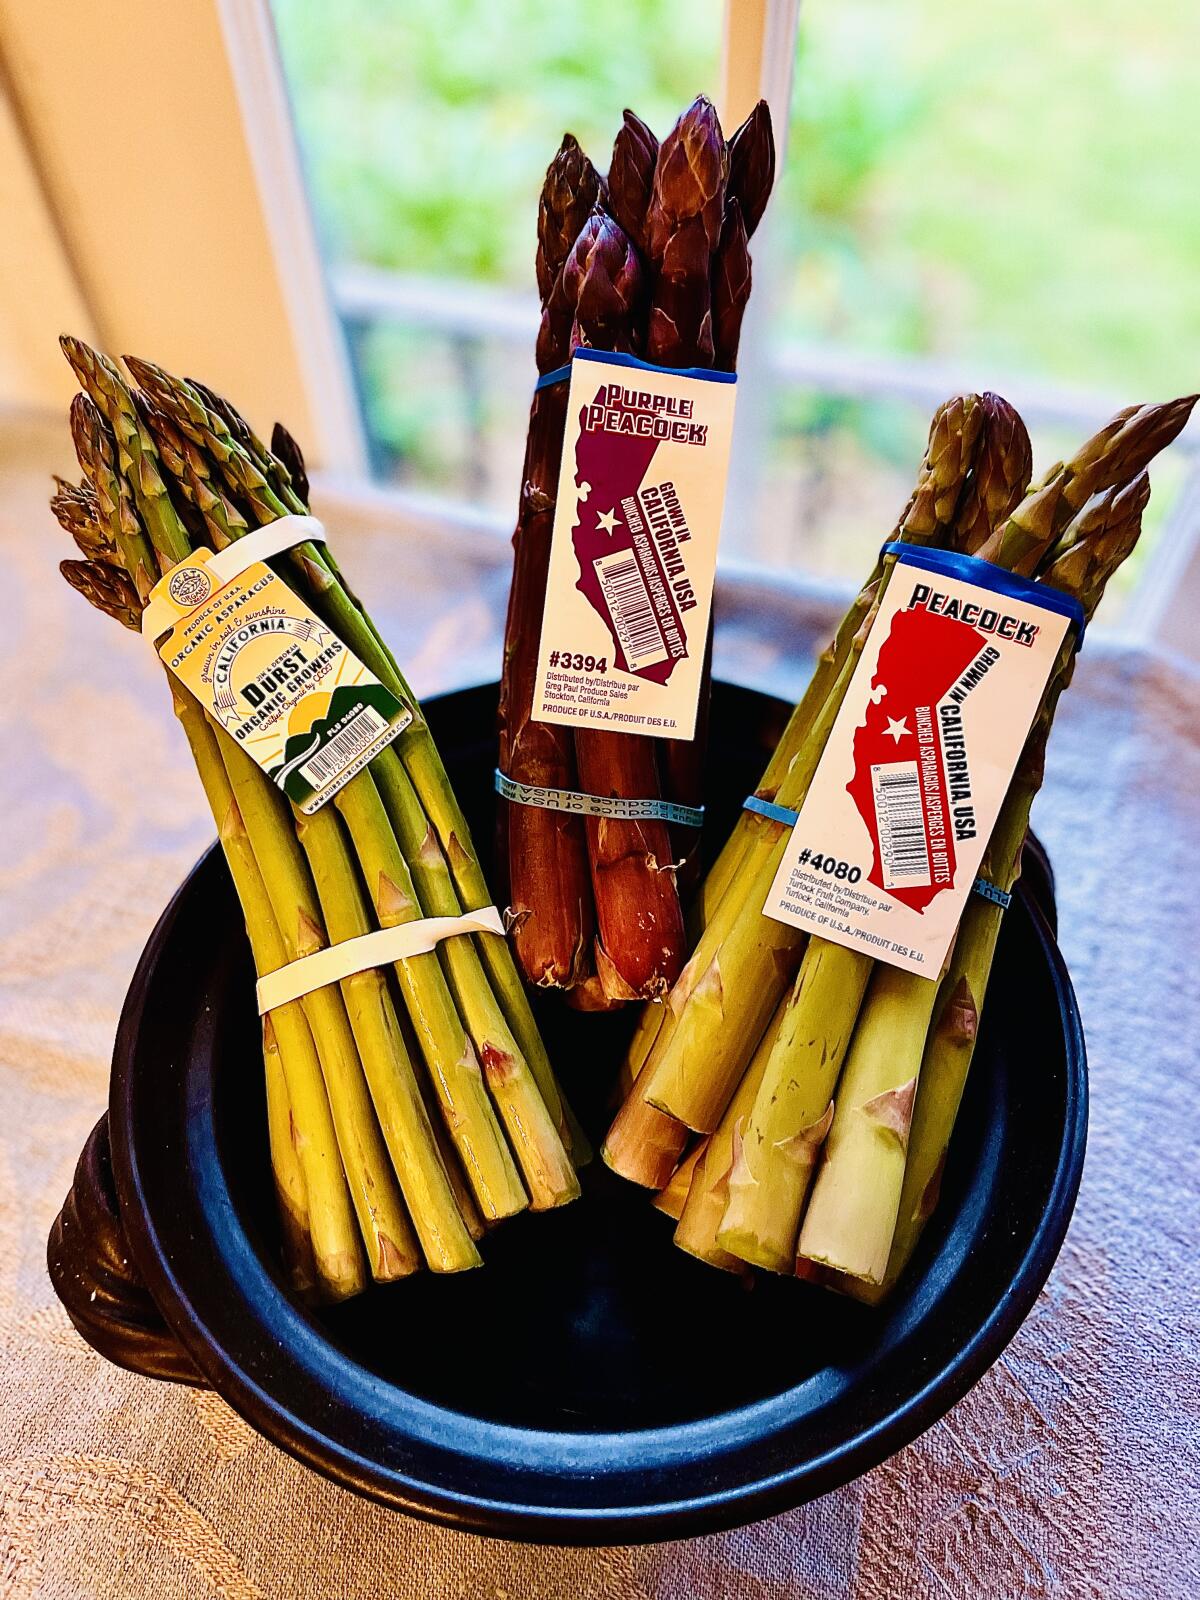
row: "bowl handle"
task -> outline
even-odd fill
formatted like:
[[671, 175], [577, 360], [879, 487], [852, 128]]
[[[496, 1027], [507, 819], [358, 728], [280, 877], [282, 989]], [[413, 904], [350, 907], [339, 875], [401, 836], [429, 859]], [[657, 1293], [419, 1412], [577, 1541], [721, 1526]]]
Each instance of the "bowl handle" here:
[[163, 1319], [134, 1262], [121, 1222], [112, 1172], [107, 1112], [94, 1127], [81, 1153], [70, 1190], [48, 1236], [47, 1259], [52, 1284], [77, 1331], [91, 1347], [112, 1363], [145, 1376], [198, 1385], [203, 1382], [194, 1364]]

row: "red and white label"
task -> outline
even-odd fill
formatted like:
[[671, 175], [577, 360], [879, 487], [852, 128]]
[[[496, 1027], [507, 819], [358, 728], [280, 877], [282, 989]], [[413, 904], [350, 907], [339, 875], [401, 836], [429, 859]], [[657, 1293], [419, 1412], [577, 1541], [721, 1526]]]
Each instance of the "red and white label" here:
[[917, 974], [936, 977], [948, 952], [1022, 749], [1071, 621], [1024, 598], [923, 568], [897, 563], [764, 907], [767, 915]]

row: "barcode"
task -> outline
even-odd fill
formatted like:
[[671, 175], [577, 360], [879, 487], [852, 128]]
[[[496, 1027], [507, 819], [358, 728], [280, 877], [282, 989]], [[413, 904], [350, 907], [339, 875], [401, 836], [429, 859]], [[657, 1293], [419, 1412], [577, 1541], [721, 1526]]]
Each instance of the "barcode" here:
[[618, 552], [596, 559], [594, 567], [629, 669], [633, 671], [668, 660], [669, 656], [637, 559], [631, 552]]
[[917, 763], [912, 761], [871, 766], [871, 775], [885, 888], [927, 886], [931, 883], [930, 869]]
[[340, 776], [351, 763], [374, 742], [378, 735], [388, 727], [386, 719], [370, 706], [363, 706], [353, 719], [318, 752], [299, 768], [300, 774], [314, 789], [319, 789]]

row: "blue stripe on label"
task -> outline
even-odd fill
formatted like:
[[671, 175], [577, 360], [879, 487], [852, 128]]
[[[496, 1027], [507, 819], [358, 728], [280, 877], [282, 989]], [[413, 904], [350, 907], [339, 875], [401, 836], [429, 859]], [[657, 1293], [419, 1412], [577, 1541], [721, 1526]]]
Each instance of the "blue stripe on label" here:
[[[800, 816], [797, 811], [762, 799], [755, 794], [744, 799], [743, 808], [789, 826], [794, 826]], [[973, 883], [971, 891], [1007, 910], [1013, 896], [980, 876]]]
[[1081, 647], [1087, 622], [1082, 606], [1076, 598], [1014, 573], [979, 558], [951, 551], [921, 547], [901, 541], [889, 541], [882, 546], [881, 554], [894, 554], [900, 563], [968, 582], [1005, 596], [1067, 617], [1076, 630], [1076, 648]]
[[[628, 354], [580, 347], [573, 354], [573, 360], [606, 363], [641, 371], [651, 374], [660, 373], [711, 382], [737, 384], [737, 373], [692, 367], [678, 368], [659, 366]], [[538, 378], [534, 389], [541, 389], [563, 381], [569, 377], [571, 368], [570, 363]]]
[[627, 799], [619, 797], [601, 797], [563, 789], [553, 789], [519, 783], [509, 778], [497, 767], [494, 776], [495, 791], [508, 801], [518, 804], [583, 816], [607, 817], [622, 820], [660, 820], [683, 826], [698, 828], [703, 826], [704, 806], [693, 807], [660, 799]]

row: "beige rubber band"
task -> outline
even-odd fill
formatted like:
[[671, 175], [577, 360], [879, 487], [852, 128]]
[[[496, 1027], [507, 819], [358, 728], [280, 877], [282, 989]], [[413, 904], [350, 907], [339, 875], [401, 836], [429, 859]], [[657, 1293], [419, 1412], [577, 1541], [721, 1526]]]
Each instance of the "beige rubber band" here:
[[447, 938], [463, 934], [488, 933], [505, 936], [499, 909], [495, 905], [454, 917], [428, 918], [380, 930], [333, 945], [296, 960], [257, 980], [258, 1011], [260, 1015], [353, 974], [433, 951], [437, 944]]
[[[289, 513], [248, 533], [208, 558], [205, 570], [223, 588], [257, 562], [265, 562], [302, 542], [323, 542], [326, 536], [323, 524], [314, 516]], [[153, 642], [177, 620], [178, 608], [166, 599], [162, 605], [153, 594], [143, 613], [141, 627], [143, 636]], [[167, 583], [176, 567], [194, 564], [194, 556], [189, 556], [167, 571], [154, 587], [158, 590], [161, 586], [165, 597]]]

